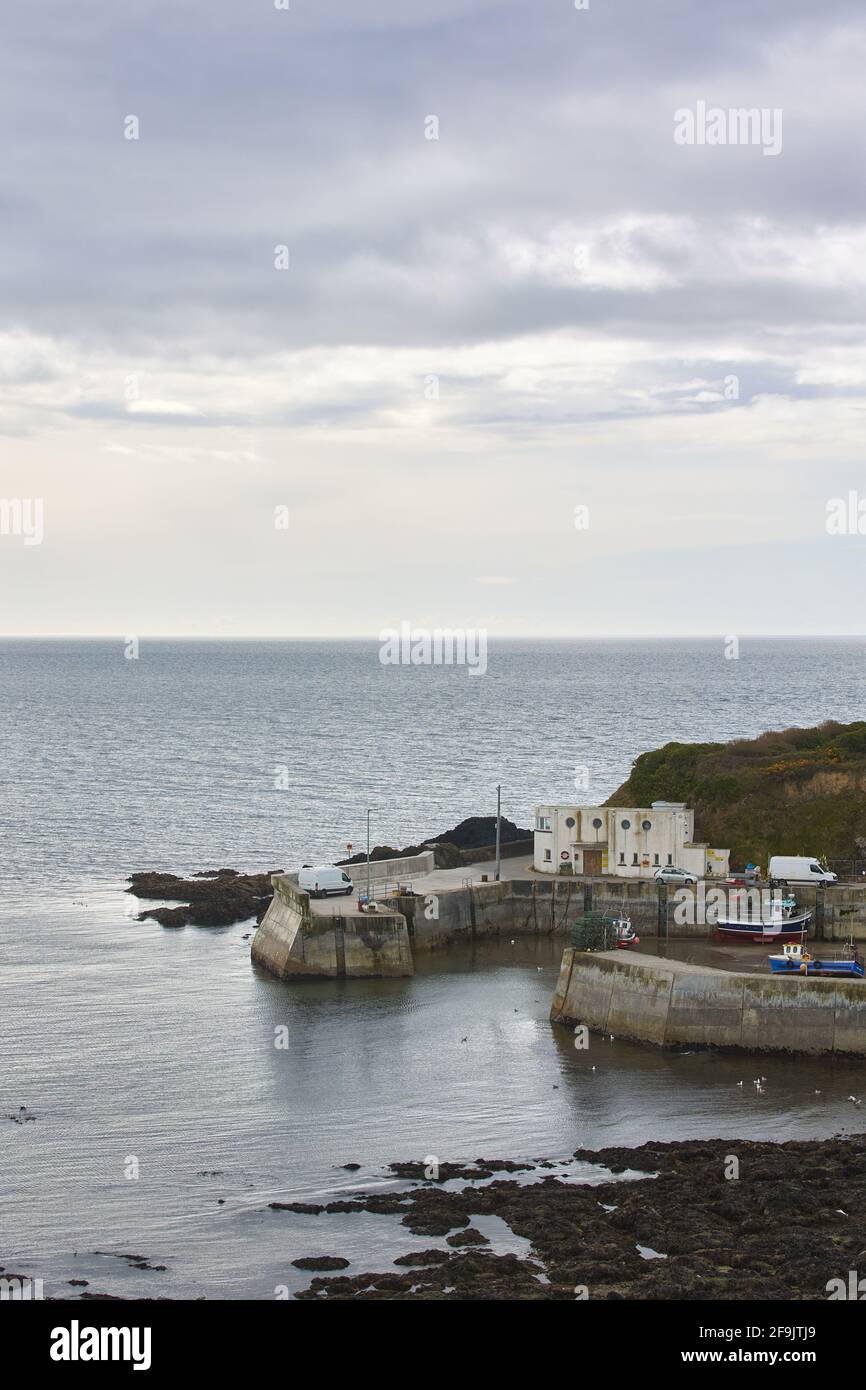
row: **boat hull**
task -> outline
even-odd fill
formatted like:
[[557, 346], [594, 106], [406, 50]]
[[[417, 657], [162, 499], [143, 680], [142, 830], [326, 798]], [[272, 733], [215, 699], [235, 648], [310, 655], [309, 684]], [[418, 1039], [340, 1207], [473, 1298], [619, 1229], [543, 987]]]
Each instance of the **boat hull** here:
[[812, 913], [807, 913], [798, 917], [772, 923], [763, 923], [744, 920], [733, 921], [721, 919], [716, 922], [713, 935], [715, 939], [721, 941], [735, 941], [746, 944], [791, 943], [801, 941], [811, 922]]
[[768, 957], [773, 974], [788, 975], [852, 978], [864, 978], [864, 966], [859, 960], [823, 960], [812, 958], [806, 961], [783, 955]]

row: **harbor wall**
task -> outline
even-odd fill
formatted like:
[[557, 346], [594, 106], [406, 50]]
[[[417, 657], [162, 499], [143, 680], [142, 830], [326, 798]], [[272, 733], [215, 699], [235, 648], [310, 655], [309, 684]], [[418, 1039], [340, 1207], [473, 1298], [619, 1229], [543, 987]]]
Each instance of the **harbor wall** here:
[[456, 942], [477, 940], [506, 934], [535, 936], [566, 935], [583, 909], [583, 888], [573, 880], [557, 879], [550, 882], [503, 880], [444, 890], [440, 892], [383, 898], [380, 902], [405, 916], [414, 950], [436, 950]]
[[860, 981], [813, 978], [785, 978], [737, 973], [644, 956], [624, 958], [617, 952], [592, 953], [565, 948], [550, 1015], [552, 1022], [573, 1026], [581, 1023], [593, 1031], [664, 1047], [705, 1046], [760, 1051], [819, 1054], [834, 1053], [866, 1056], [866, 984]]
[[[500, 936], [568, 936], [576, 919], [589, 909], [612, 915], [624, 909], [643, 938], [707, 938], [712, 928], [701, 922], [685, 923], [675, 921], [676, 902], [672, 890], [648, 881], [608, 879], [586, 880], [572, 876], [494, 881], [411, 895], [387, 895], [378, 884], [379, 914], [362, 914], [347, 910], [339, 917], [311, 912], [309, 897], [297, 887], [297, 874], [274, 876], [275, 896], [253, 941], [253, 959], [282, 978], [413, 974], [414, 953]], [[831, 885], [823, 891], [809, 886], [798, 892], [798, 899], [815, 914], [810, 936], [829, 941], [866, 939], [866, 885]], [[412, 859], [379, 861], [385, 873], [396, 866], [414, 863]], [[690, 1006], [684, 1001], [673, 1013]]]
[[[430, 874], [435, 868], [435, 853], [431, 850], [415, 855], [370, 861], [370, 878], [371, 886], [394, 883], [403, 883], [412, 877]], [[356, 892], [366, 890], [367, 878], [367, 866], [366, 861], [362, 863], [344, 864], [338, 866], [351, 877]]]
[[386, 912], [371, 913], [345, 912], [339, 915], [312, 915], [308, 895], [300, 891], [287, 875], [274, 875], [274, 897], [253, 938], [251, 953], [253, 960], [278, 978], [288, 980], [311, 978], [399, 977], [414, 975], [414, 964], [405, 918], [398, 913]]

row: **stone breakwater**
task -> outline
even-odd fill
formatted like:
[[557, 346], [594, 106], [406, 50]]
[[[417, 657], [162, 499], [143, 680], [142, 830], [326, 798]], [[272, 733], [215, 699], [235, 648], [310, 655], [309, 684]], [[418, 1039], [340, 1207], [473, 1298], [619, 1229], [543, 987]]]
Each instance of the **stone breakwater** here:
[[813, 978], [787, 978], [740, 973], [650, 956], [627, 956], [618, 951], [593, 953], [566, 948], [549, 1018], [555, 1023], [586, 1026], [590, 1030], [665, 1047], [708, 1046], [742, 1050], [866, 1056], [866, 984], [862, 981]]

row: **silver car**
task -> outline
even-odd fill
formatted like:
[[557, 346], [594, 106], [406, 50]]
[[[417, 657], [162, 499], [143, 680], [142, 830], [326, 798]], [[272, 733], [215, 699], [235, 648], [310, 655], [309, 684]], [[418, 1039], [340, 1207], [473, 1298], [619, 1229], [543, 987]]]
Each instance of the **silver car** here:
[[654, 875], [655, 881], [667, 883], [697, 884], [698, 880], [696, 875], [673, 866], [665, 866], [656, 870]]

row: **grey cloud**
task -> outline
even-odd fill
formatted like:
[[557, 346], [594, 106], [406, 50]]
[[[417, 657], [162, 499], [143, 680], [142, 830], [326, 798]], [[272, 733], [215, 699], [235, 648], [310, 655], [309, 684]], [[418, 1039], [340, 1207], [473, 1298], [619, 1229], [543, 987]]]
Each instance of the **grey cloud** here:
[[[567, 327], [666, 336], [691, 320], [718, 332], [738, 323], [852, 322], [862, 315], [862, 293], [804, 286], [702, 282], [651, 291], [572, 288], [520, 280], [495, 263], [490, 246], [494, 235], [544, 236], [561, 221], [595, 222], [623, 211], [695, 216], [698, 237], [739, 214], [765, 216], [797, 232], [863, 217], [864, 122], [834, 98], [826, 59], [811, 94], [773, 67], [785, 44], [817, 50], [845, 26], [862, 46], [866, 30], [859, 5], [842, 0], [817, 8], [808, 0], [708, 6], [681, 0], [665, 5], [608, 0], [581, 14], [565, 3], [308, 4], [295, 0], [288, 15], [211, 1], [179, 7], [155, 2], [131, 8], [89, 4], [51, 14], [21, 8], [7, 23], [7, 82], [0, 100], [6, 248], [0, 279], [6, 319], [14, 325], [130, 349], [198, 341], [222, 352], [324, 343], [457, 343]], [[700, 149], [673, 145], [674, 106], [698, 99], [785, 106], [785, 152], [772, 160], [752, 148]], [[664, 271], [682, 269], [682, 253], [639, 230], [631, 248]], [[272, 270], [273, 246], [284, 241], [291, 248], [291, 271]], [[131, 111], [142, 119], [141, 140], [124, 141], [121, 121]], [[422, 122], [433, 111], [442, 121], [440, 142], [424, 141]]]

